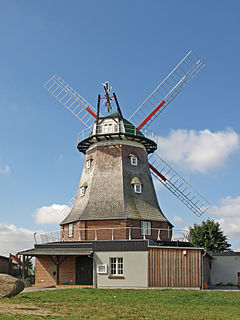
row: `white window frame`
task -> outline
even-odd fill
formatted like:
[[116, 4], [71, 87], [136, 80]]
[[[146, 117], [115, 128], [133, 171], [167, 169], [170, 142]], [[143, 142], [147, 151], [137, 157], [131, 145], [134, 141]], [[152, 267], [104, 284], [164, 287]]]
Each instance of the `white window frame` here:
[[123, 276], [124, 272], [123, 259], [123, 257], [111, 257], [110, 260], [110, 275], [113, 276]]
[[172, 229], [168, 224], [168, 231], [167, 229], [168, 235], [168, 240], [170, 238], [171, 241], [172, 235], [171, 237]]
[[74, 224], [73, 223], [69, 223], [68, 226], [68, 236], [69, 238], [74, 236]]
[[138, 161], [137, 157], [133, 156], [130, 157], [132, 167], [133, 166], [137, 166], [138, 165]]
[[99, 134], [103, 134], [102, 133], [103, 130], [102, 125], [98, 125], [97, 129], [97, 133]]
[[114, 133], [119, 132], [119, 125], [118, 124], [114, 124], [114, 132], [116, 132]]
[[138, 194], [142, 193], [142, 185], [140, 184], [134, 184], [134, 189], [135, 193], [140, 193]]
[[113, 127], [113, 123], [109, 123], [108, 126], [108, 133], [113, 133], [113, 129], [114, 131]]
[[141, 235], [151, 235], [152, 224], [151, 221], [141, 221]]
[[97, 265], [97, 273], [100, 274], [107, 274], [107, 265], [105, 264], [101, 265]]
[[85, 195], [85, 191], [86, 187], [82, 186], [80, 189], [80, 196], [83, 197]]
[[88, 170], [91, 166], [91, 159], [88, 159], [86, 162], [86, 167]]
[[108, 128], [109, 124], [108, 123], [104, 123], [103, 126], [103, 133], [108, 133], [109, 127]]

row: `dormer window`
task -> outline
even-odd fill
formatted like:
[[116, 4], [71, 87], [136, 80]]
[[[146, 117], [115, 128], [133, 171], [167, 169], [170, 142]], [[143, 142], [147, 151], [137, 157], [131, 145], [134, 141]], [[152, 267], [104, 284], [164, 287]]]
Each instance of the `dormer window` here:
[[142, 193], [142, 185], [140, 184], [134, 184], [134, 189], [135, 193]]
[[142, 193], [142, 184], [139, 178], [138, 177], [134, 177], [131, 182], [131, 184], [132, 184], [134, 188], [134, 192], [137, 193]]
[[137, 166], [138, 162], [138, 160], [136, 156], [132, 155], [130, 157], [131, 165], [133, 166]]
[[88, 159], [86, 162], [86, 167], [88, 170], [91, 166], [91, 159]]
[[85, 195], [85, 187], [81, 187], [80, 190], [80, 195], [81, 197]]
[[80, 187], [80, 195], [82, 198], [85, 194], [87, 186], [88, 186], [86, 182]]

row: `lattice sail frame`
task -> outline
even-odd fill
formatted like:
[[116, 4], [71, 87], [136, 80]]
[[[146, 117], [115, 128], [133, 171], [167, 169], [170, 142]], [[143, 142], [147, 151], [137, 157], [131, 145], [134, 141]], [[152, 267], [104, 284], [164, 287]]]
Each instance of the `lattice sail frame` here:
[[151, 124], [156, 118], [166, 107], [183, 89], [195, 76], [206, 64], [191, 50], [178, 64], [173, 70], [159, 85], [142, 104], [133, 114], [129, 119], [129, 121], [136, 125], [139, 130], [145, 128]]
[[206, 212], [210, 204], [207, 200], [203, 197], [186, 181], [172, 168], [161, 158], [155, 152], [149, 156], [149, 166], [154, 177], [159, 181], [190, 209], [194, 213], [199, 217]]
[[61, 216], [61, 221], [63, 221], [69, 213], [71, 209], [72, 208], [76, 197], [74, 195], [67, 203], [63, 209], [59, 212], [59, 216]]
[[44, 85], [45, 88], [61, 103], [81, 121], [89, 130], [92, 126], [94, 121], [97, 117], [95, 108], [90, 104], [73, 89], [62, 79], [56, 74], [50, 78]]

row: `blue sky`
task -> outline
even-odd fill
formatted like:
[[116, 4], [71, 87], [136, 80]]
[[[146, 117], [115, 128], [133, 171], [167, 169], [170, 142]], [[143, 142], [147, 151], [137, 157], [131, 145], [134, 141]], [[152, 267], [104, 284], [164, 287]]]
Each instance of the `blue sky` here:
[[[240, 240], [238, 230], [240, 207], [239, 137], [240, 133], [239, 116], [239, 104], [240, 44], [239, 40], [240, 22], [239, 18], [240, 6], [239, 1], [134, 1], [72, 1], [19, 1], [1, 1], [0, 22], [0, 191], [0, 254], [5, 254], [32, 246], [32, 233], [37, 230], [49, 231], [58, 229], [57, 225], [38, 220], [36, 214], [46, 209], [49, 215], [53, 205], [64, 205], [77, 192], [84, 157], [76, 150], [76, 136], [83, 128], [78, 120], [52, 97], [42, 86], [56, 72], [95, 107], [97, 100], [97, 94], [102, 92], [101, 82], [109, 80], [117, 94], [124, 115], [127, 119], [189, 50], [193, 49], [206, 62], [206, 66], [198, 75], [155, 121], [151, 129], [161, 137], [160, 154], [201, 193], [209, 200], [212, 206], [208, 216], [219, 220], [235, 250], [240, 249]], [[167, 191], [157, 187], [159, 202], [165, 214], [178, 229], [201, 221]], [[177, 157], [172, 151], [176, 148], [176, 141], [180, 141], [179, 149]], [[212, 159], [209, 150], [215, 155]]]

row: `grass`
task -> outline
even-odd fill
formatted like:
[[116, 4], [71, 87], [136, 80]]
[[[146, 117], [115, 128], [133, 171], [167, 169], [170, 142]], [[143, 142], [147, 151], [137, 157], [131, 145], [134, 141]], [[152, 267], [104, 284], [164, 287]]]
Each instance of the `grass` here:
[[122, 290], [114, 289], [110, 290], [98, 289], [63, 289], [65, 290], [43, 291], [28, 293], [23, 293], [13, 298], [0, 300], [0, 319], [99, 319], [146, 319], [181, 320], [186, 319], [197, 320], [214, 319], [218, 320], [223, 319], [240, 319], [240, 309], [239, 305], [240, 297], [240, 292], [181, 290]]

